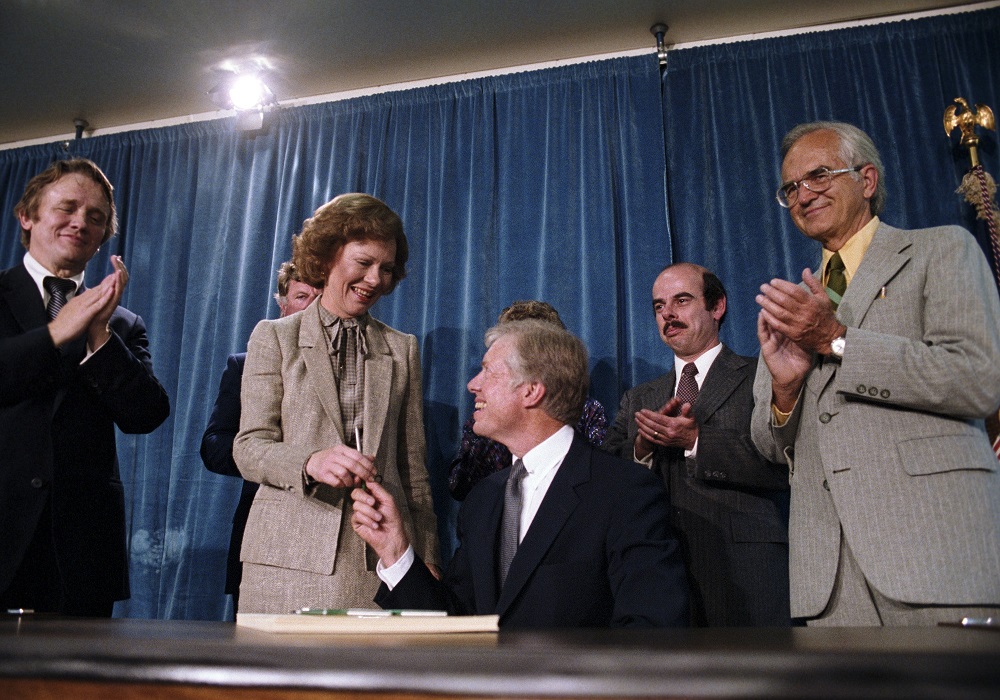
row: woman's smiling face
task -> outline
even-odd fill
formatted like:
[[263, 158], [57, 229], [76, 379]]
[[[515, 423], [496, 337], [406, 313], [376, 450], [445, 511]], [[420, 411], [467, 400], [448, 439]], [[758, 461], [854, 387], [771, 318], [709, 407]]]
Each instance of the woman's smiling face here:
[[322, 305], [331, 313], [341, 318], [356, 318], [367, 312], [383, 294], [387, 293], [392, 287], [396, 250], [396, 243], [373, 239], [348, 241], [339, 251], [328, 273], [321, 300]]

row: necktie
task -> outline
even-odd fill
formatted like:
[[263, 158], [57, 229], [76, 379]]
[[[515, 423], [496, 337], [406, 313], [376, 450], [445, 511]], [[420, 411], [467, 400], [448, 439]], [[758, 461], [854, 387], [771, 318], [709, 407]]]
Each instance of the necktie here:
[[499, 560], [500, 587], [502, 588], [519, 543], [520, 516], [522, 501], [522, 495], [521, 484], [526, 473], [525, 467], [521, 459], [516, 459], [511, 472], [506, 483]]
[[[345, 436], [345, 440], [349, 445], [353, 443], [355, 434], [355, 428], [359, 428], [362, 416], [362, 392], [359, 386], [357, 352], [358, 330], [357, 322], [353, 319], [342, 319], [339, 333], [338, 368], [339, 393]], [[358, 450], [362, 446], [353, 446]]]
[[838, 251], [829, 260], [827, 266], [827, 278], [826, 291], [836, 309], [840, 304], [847, 287], [846, 270], [844, 263]]
[[693, 405], [698, 397], [699, 391], [698, 385], [695, 376], [698, 372], [696, 365], [691, 361], [683, 367], [681, 377], [677, 389], [676, 395], [683, 405], [685, 403]]
[[76, 290], [76, 284], [72, 280], [54, 277], [55, 276], [46, 276], [43, 281], [43, 285], [50, 296], [47, 308], [47, 313], [50, 320], [54, 320], [67, 301], [67, 295]]

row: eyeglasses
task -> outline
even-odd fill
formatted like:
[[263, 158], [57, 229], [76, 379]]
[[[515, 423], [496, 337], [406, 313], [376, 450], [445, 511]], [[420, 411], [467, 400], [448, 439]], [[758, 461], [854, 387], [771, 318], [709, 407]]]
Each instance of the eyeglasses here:
[[832, 170], [825, 167], [821, 167], [811, 172], [800, 180], [786, 183], [779, 187], [776, 193], [776, 199], [781, 207], [790, 208], [798, 201], [799, 186], [804, 186], [813, 193], [821, 193], [829, 189], [835, 175], [851, 172], [860, 172], [866, 165], [860, 165], [855, 167]]

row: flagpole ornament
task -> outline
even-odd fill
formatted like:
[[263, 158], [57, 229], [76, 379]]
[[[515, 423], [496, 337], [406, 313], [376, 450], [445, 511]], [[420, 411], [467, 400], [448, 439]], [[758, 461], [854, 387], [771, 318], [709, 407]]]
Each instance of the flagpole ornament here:
[[975, 131], [976, 126], [995, 131], [995, 117], [989, 106], [982, 104], [976, 104], [974, 109], [970, 108], [965, 98], [959, 97], [953, 101], [957, 104], [949, 105], [944, 111], [944, 126], [946, 134], [950, 135], [957, 127], [961, 132], [960, 145], [969, 149], [972, 168], [979, 166], [978, 151], [979, 138]]
[[969, 107], [968, 101], [958, 96], [945, 110], [943, 119], [945, 131], [949, 136], [957, 128], [961, 133], [959, 145], [969, 150], [971, 169], [964, 176], [961, 184], [956, 192], [963, 195], [966, 201], [973, 205], [977, 213], [977, 218], [986, 221], [993, 255], [994, 267], [1000, 285], [1000, 244], [997, 228], [1000, 213], [995, 202], [996, 183], [979, 161], [977, 148], [980, 140], [975, 130], [976, 126], [995, 131], [995, 118], [992, 110], [985, 104], [976, 104], [974, 109]]
[[[995, 201], [996, 183], [979, 162], [978, 153], [979, 138], [975, 131], [977, 126], [990, 130], [996, 131], [994, 114], [990, 108], [983, 104], [976, 104], [972, 110], [964, 98], [958, 97], [944, 111], [944, 127], [949, 137], [957, 127], [961, 132], [959, 145], [968, 149], [972, 167], [963, 178], [962, 183], [956, 191], [975, 207], [978, 219], [985, 220], [990, 239], [998, 285], [1000, 285], [1000, 242], [998, 238], [997, 224], [1000, 214]], [[994, 451], [1000, 460], [1000, 413], [987, 417], [987, 429]]]

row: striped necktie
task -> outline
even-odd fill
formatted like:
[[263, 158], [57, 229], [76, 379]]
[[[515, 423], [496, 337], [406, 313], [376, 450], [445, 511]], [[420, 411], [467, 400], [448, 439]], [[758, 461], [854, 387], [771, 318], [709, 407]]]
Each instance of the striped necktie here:
[[43, 285], [50, 296], [47, 308], [47, 313], [50, 320], [54, 320], [60, 311], [67, 302], [68, 295], [76, 290], [76, 283], [72, 280], [54, 277], [55, 276], [46, 276], [43, 281]]

